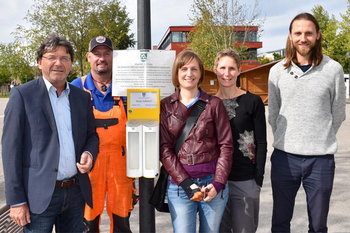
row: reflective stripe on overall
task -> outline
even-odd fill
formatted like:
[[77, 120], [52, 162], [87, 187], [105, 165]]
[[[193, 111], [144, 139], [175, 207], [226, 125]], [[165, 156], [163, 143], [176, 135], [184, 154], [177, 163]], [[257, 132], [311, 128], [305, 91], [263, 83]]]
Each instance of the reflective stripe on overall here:
[[[86, 220], [91, 221], [103, 213], [106, 191], [107, 193], [107, 212], [111, 221], [111, 231], [113, 228], [113, 221], [112, 213], [121, 217], [127, 217], [129, 213], [133, 208], [133, 195], [136, 191], [133, 185], [134, 179], [126, 177], [126, 172], [126, 116], [123, 103], [119, 97], [114, 97], [114, 104], [112, 109], [106, 112], [100, 112], [93, 107], [94, 114], [96, 122], [96, 130], [100, 139], [100, 150], [93, 169], [89, 175], [91, 180], [93, 199], [93, 209], [86, 205], [84, 216]], [[86, 77], [81, 77], [83, 88]], [[84, 90], [90, 93], [92, 99], [90, 91], [84, 88]]]

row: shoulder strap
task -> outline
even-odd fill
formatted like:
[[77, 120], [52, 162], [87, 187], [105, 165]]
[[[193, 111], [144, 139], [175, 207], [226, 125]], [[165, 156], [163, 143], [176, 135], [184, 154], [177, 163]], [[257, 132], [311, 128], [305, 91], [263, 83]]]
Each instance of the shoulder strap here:
[[84, 85], [87, 77], [87, 75], [83, 76], [82, 75], [81, 79], [83, 90], [89, 93], [91, 98], [92, 103], [93, 101], [93, 99], [92, 94], [90, 90], [86, 89]]
[[206, 104], [206, 102], [199, 100], [195, 105], [195, 106], [186, 122], [185, 126], [183, 128], [181, 133], [177, 139], [174, 150], [176, 155], [177, 155], [187, 137], [189, 133], [198, 119], [200, 115], [205, 108]]
[[[85, 85], [85, 81], [87, 77], [87, 75], [83, 76], [82, 75], [81, 80], [83, 89], [85, 90], [84, 83]], [[87, 89], [86, 91], [88, 91]]]

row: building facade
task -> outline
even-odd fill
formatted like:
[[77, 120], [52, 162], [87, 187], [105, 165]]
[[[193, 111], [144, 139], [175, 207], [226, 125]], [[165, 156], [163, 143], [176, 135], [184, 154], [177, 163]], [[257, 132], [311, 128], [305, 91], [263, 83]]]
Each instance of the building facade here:
[[[235, 45], [237, 47], [241, 46], [243, 42], [247, 48], [248, 58], [247, 60], [242, 60], [241, 68], [242, 72], [237, 81], [238, 86], [247, 91], [257, 94], [261, 97], [265, 104], [267, 103], [267, 81], [269, 69], [271, 68], [272, 64], [262, 66], [258, 62], [257, 50], [262, 47], [262, 42], [258, 41], [258, 27], [235, 27], [237, 41]], [[176, 55], [185, 49], [186, 49], [189, 43], [187, 39], [188, 34], [191, 30], [195, 30], [193, 26], [170, 26], [165, 33], [158, 45], [153, 47], [153, 49], [166, 50], [172, 50], [176, 51]], [[214, 95], [219, 91], [219, 85], [215, 73], [211, 70], [205, 70], [205, 77], [200, 86], [208, 93]]]
[[[248, 48], [246, 52], [248, 59], [246, 60], [242, 60], [242, 70], [250, 69], [256, 67], [260, 65], [258, 62], [257, 50], [262, 47], [262, 42], [258, 41], [258, 27], [251, 27], [238, 26], [234, 27], [236, 38], [237, 41], [235, 45], [237, 48], [243, 44]], [[182, 51], [182, 50], [186, 49], [189, 43], [187, 40], [188, 33], [193, 30], [195, 30], [193, 26], [170, 26], [167, 30], [159, 43], [156, 47], [156, 49], [163, 50], [172, 50], [176, 51], [176, 55]]]

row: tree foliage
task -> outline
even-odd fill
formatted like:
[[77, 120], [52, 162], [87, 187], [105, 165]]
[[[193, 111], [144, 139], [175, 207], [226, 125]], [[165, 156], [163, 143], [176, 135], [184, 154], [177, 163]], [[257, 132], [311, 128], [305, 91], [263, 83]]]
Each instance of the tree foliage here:
[[343, 48], [341, 49], [337, 50], [339, 59], [341, 58], [341, 60], [337, 60], [343, 65], [344, 71], [349, 73], [350, 72], [348, 62], [349, 62], [348, 58], [345, 57], [345, 53], [350, 52], [350, 0], [348, 0], [347, 6], [347, 10], [345, 14], [340, 14], [342, 20], [339, 25], [340, 30], [338, 43], [338, 47]]
[[286, 56], [283, 56], [278, 53], [273, 53], [274, 62], [275, 61], [280, 60], [284, 58]]
[[29, 64], [29, 63], [25, 56], [23, 56], [24, 52], [17, 49], [16, 43], [9, 43], [8, 45], [0, 44], [0, 83], [8, 83], [18, 78], [20, 79], [22, 83], [30, 80], [34, 78], [33, 69]]
[[267, 58], [264, 56], [260, 57], [258, 57], [259, 61], [258, 59], [259, 63], [260, 64], [266, 64], [271, 62], [269, 58]]
[[119, 0], [46, 0], [48, 1], [35, 0], [31, 10], [26, 13], [25, 20], [32, 25], [28, 28], [19, 25], [15, 33], [17, 44], [26, 49], [30, 55], [33, 61], [35, 61], [36, 51], [40, 44], [46, 36], [52, 32], [55, 32], [67, 38], [74, 46], [76, 53], [75, 59], [78, 63], [79, 69], [75, 68], [75, 72], [79, 70], [81, 75], [86, 73], [89, 69], [86, 59], [86, 51], [87, 53], [90, 40], [94, 37], [100, 35], [108, 36], [113, 41], [115, 49], [125, 49], [135, 45], [134, 34], [130, 32], [129, 28], [134, 20], [128, 18], [128, 14], [125, 6], [122, 6]]
[[7, 58], [6, 53], [7, 55], [7, 49], [6, 45], [2, 44], [0, 44], [0, 82], [1, 84], [8, 83], [10, 82], [11, 72], [7, 62]]
[[327, 55], [333, 59], [337, 61], [343, 66], [344, 72], [349, 72], [348, 60], [345, 56], [346, 52], [350, 51], [350, 35], [349, 37], [350, 29], [350, 0], [348, 0], [348, 8], [346, 14], [340, 14], [343, 20], [341, 21], [336, 20], [334, 15], [330, 16], [328, 12], [320, 5], [315, 5], [311, 10], [313, 14], [319, 23], [322, 36], [322, 45], [323, 53]]
[[[189, 48], [198, 53], [202, 59], [206, 68], [212, 69], [214, 64], [214, 60], [217, 52], [229, 47], [235, 48], [236, 51], [241, 55], [242, 59], [248, 58], [251, 54], [244, 52], [247, 50], [246, 43], [248, 41], [257, 41], [257, 39], [263, 31], [262, 27], [265, 20], [265, 18], [260, 18], [261, 11], [258, 0], [255, 0], [254, 6], [248, 6], [239, 2], [239, 0], [194, 0], [194, 1], [191, 7], [192, 17], [189, 18], [194, 26], [194, 30], [189, 33], [188, 40], [190, 41]], [[255, 27], [259, 28], [257, 32], [249, 30]], [[257, 59], [255, 53], [255, 61]]]

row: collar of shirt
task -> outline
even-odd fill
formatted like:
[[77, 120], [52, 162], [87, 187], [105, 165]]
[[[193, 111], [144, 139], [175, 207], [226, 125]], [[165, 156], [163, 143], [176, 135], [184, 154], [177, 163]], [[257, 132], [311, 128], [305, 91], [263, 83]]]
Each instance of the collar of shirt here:
[[[43, 79], [48, 92], [50, 92], [50, 90], [53, 90], [56, 94], [57, 96], [57, 88], [55, 88], [44, 76], [42, 77]], [[67, 95], [68, 96], [70, 92], [70, 89], [68, 84], [66, 80], [65, 86], [66, 84], [66, 87], [64, 91], [61, 93], [64, 94], [66, 93]]]
[[112, 83], [108, 88], [106, 94], [104, 95], [96, 88], [92, 79], [91, 72], [90, 70], [90, 72], [87, 76], [84, 83], [84, 88], [85, 88], [91, 92], [93, 100], [93, 104], [97, 110], [102, 112], [106, 112], [113, 108], [113, 105], [114, 103], [111, 90], [112, 90]]
[[185, 106], [188, 108], [189, 108], [195, 104], [198, 100], [200, 96], [200, 90], [199, 88], [198, 93], [196, 97], [193, 102]]
[[85, 88], [90, 91], [102, 97], [102, 96], [104, 97], [109, 95], [112, 96], [112, 82], [109, 86], [107, 90], [105, 95], [100, 92], [96, 87], [94, 83], [92, 78], [91, 71], [90, 71], [86, 78], [84, 85]]

